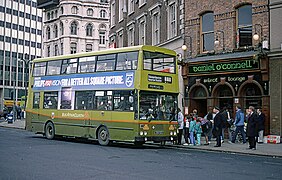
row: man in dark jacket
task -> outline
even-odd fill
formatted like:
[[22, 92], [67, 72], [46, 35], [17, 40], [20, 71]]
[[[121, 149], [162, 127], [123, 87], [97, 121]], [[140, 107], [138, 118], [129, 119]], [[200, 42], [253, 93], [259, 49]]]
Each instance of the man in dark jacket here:
[[214, 115], [215, 113], [214, 122], [214, 127], [212, 133], [213, 131], [213, 134], [216, 138], [216, 142], [217, 142], [215, 146], [216, 147], [220, 147], [221, 145], [221, 141], [222, 129], [224, 121], [224, 117], [223, 116], [220, 112], [220, 110], [216, 105], [213, 110]]
[[257, 123], [257, 116], [254, 112], [254, 108], [253, 106], [249, 106], [249, 116], [247, 126], [247, 134], [249, 141], [249, 149], [255, 150], [256, 148], [256, 142], [255, 138], [257, 134], [257, 127], [256, 129]]
[[263, 111], [261, 109], [257, 109], [257, 113], [258, 121], [257, 125], [258, 137], [258, 143], [263, 143], [263, 137], [264, 131], [265, 127], [264, 129], [265, 118], [265, 114], [261, 112]]

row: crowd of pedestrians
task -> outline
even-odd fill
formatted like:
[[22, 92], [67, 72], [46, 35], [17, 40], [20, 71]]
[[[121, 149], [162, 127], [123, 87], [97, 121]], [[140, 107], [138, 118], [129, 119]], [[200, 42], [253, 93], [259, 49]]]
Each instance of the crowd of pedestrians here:
[[224, 140], [224, 136], [226, 131], [228, 131], [229, 140], [228, 142], [232, 144], [236, 143], [237, 141], [241, 141], [241, 143], [246, 144], [248, 139], [249, 145], [249, 149], [256, 150], [256, 143], [263, 143], [264, 124], [265, 120], [265, 116], [260, 109], [255, 110], [254, 106], [250, 106], [245, 112], [241, 109], [240, 105], [235, 106], [236, 112], [233, 119], [232, 115], [227, 108], [220, 109], [220, 108], [216, 106], [209, 112], [203, 117], [199, 117], [197, 109], [194, 109], [188, 116], [184, 116], [179, 107], [177, 111], [178, 127], [178, 139], [177, 144], [182, 145], [182, 138], [184, 135], [184, 141], [183, 145], [189, 145], [193, 146], [198, 145], [202, 145], [201, 141], [201, 136], [205, 136], [205, 141], [203, 145], [209, 145], [213, 136], [216, 140], [215, 147], [221, 147]]
[[13, 116], [15, 115], [17, 119], [21, 119], [23, 116], [23, 112], [21, 107], [20, 106], [8, 107], [4, 106], [2, 111], [0, 113], [2, 117], [6, 120], [8, 115]]

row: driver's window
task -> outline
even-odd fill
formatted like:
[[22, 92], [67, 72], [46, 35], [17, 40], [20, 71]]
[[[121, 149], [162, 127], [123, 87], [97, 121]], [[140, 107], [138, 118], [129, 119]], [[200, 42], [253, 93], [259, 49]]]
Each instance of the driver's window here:
[[140, 119], [153, 120], [175, 120], [175, 111], [177, 106], [176, 97], [171, 95], [163, 95], [149, 94], [141, 93], [140, 98]]

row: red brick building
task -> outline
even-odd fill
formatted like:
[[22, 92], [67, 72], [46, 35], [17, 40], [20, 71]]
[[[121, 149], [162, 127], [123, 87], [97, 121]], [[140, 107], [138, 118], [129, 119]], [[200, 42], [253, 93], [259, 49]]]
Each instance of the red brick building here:
[[252, 105], [256, 108], [262, 108], [266, 116], [266, 133], [269, 133], [269, 114], [270, 110], [269, 99], [269, 75], [268, 60], [266, 53], [269, 43], [269, 8], [267, 0], [208, 0], [204, 1], [192, 0], [185, 0], [185, 34], [184, 39], [187, 49], [185, 54], [184, 69], [182, 73], [184, 79], [185, 95], [185, 113], [190, 113], [192, 109], [197, 108], [200, 116], [203, 116], [215, 105], [221, 108], [227, 108], [232, 112], [233, 118], [235, 113], [235, 106], [239, 104], [245, 109]]

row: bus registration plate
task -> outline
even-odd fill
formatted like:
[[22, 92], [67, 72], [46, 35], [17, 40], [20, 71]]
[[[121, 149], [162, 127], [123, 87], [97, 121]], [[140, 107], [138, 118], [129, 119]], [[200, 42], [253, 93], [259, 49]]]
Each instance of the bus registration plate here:
[[164, 131], [155, 131], [155, 134], [160, 135], [164, 134]]

